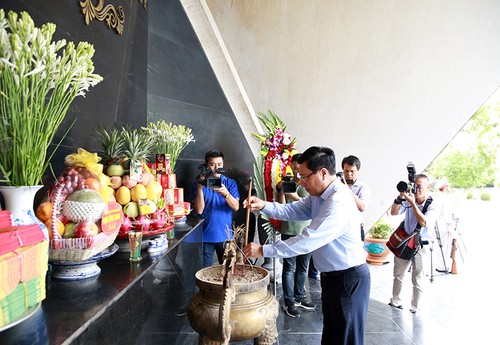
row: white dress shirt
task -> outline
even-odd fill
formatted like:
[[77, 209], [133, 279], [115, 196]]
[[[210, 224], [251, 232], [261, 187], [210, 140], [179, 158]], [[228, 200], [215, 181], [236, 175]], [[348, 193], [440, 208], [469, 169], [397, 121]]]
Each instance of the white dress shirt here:
[[280, 240], [273, 244], [263, 246], [263, 253], [265, 257], [291, 257], [312, 252], [315, 267], [321, 272], [326, 272], [342, 270], [366, 263], [366, 253], [360, 240], [359, 229], [359, 213], [354, 200], [348, 187], [337, 178], [327, 188], [321, 196], [309, 196], [291, 204], [282, 204], [275, 202], [267, 202], [262, 212], [274, 219], [292, 221], [312, 219], [311, 223], [303, 229], [302, 233], [285, 241]]

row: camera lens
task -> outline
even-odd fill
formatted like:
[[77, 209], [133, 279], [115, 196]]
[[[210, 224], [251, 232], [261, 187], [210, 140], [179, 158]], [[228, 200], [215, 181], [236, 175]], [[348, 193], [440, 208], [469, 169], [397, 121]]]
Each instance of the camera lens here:
[[400, 181], [397, 185], [397, 187], [396, 187], [399, 192], [404, 192], [408, 190], [408, 184], [406, 182], [402, 181]]

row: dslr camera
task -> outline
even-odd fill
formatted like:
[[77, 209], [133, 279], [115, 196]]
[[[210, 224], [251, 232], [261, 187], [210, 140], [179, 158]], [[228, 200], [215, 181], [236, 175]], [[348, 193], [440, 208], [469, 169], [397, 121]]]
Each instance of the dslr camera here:
[[221, 168], [214, 170], [210, 169], [209, 167], [204, 164], [203, 164], [198, 167], [200, 171], [200, 173], [197, 177], [196, 182], [211, 189], [217, 189], [222, 187], [222, 182], [220, 177], [214, 177], [211, 175], [216, 174], [221, 174], [225, 172], [225, 170]]
[[289, 174], [285, 175], [287, 176], [283, 176], [282, 187], [283, 194], [284, 193], [295, 193], [297, 190], [297, 185], [293, 180], [293, 176]]
[[341, 179], [339, 180], [344, 184], [346, 184], [346, 182], [343, 175], [343, 171], [340, 171], [336, 173], [336, 176]]
[[415, 184], [415, 178], [416, 174], [415, 167], [411, 162], [406, 166], [408, 173], [408, 178], [409, 182], [401, 181], [398, 183], [396, 187], [399, 192], [411, 192], [412, 194], [416, 194], [417, 190], [417, 186]]

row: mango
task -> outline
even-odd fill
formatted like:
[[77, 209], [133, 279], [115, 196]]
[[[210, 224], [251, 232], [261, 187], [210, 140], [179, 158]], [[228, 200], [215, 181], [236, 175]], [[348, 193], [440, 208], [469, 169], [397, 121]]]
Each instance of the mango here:
[[151, 181], [147, 184], [146, 188], [147, 194], [147, 199], [151, 200], [155, 203], [157, 203], [159, 198], [161, 197], [163, 189], [160, 183], [156, 181]]
[[138, 184], [132, 188], [131, 191], [131, 199], [136, 202], [140, 199], [146, 199], [147, 197], [147, 191], [145, 186], [141, 184]]
[[118, 203], [123, 206], [124, 205], [125, 205], [131, 201], [131, 192], [126, 186], [122, 186], [118, 188], [115, 193], [115, 198]]

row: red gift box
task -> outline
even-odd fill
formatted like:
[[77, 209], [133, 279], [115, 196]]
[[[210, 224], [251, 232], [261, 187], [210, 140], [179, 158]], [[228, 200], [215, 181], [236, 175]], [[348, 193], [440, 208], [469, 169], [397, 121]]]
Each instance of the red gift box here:
[[0, 255], [2, 255], [13, 251], [20, 247], [26, 246], [40, 242], [46, 239], [45, 235], [41, 227], [37, 224], [32, 224], [30, 225], [22, 225], [0, 228]]
[[170, 155], [166, 154], [156, 154], [156, 169], [157, 173], [163, 173], [170, 174], [171, 172], [170, 159]]
[[177, 187], [176, 180], [176, 175], [174, 174], [157, 174], [157, 179], [160, 183], [164, 189], [170, 189], [175, 188]]
[[163, 192], [163, 197], [165, 201], [165, 205], [168, 205], [183, 204], [184, 200], [184, 189], [182, 188], [170, 188], [168, 189], [164, 189]]
[[174, 199], [174, 189], [163, 189], [163, 196], [165, 203], [165, 205], [171, 205], [175, 204]]
[[182, 188], [174, 188], [174, 204], [183, 204], [184, 202], [184, 189]]
[[184, 208], [184, 204], [176, 204], [172, 205], [168, 205], [169, 212], [171, 216], [184, 216], [185, 214]]

